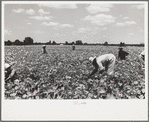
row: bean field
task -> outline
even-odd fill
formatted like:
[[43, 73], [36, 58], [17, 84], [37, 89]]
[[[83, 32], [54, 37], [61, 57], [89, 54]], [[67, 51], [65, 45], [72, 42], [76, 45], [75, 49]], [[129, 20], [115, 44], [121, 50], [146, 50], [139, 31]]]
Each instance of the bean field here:
[[[130, 54], [126, 58], [126, 60], [118, 60], [118, 47], [114, 46], [76, 46], [76, 50], [72, 50], [72, 46], [62, 45], [47, 45], [46, 49], [48, 54], [42, 54], [42, 45], [39, 46], [33, 45], [31, 46], [5, 46], [5, 62], [9, 63], [13, 61], [17, 61], [17, 64], [13, 67], [16, 69], [17, 77], [14, 81], [5, 82], [5, 99], [145, 99], [145, 72], [140, 63], [138, 56], [144, 49], [143, 47], [124, 47], [123, 51], [124, 50]], [[97, 56], [105, 54], [110, 53], [116, 55], [115, 73], [112, 79], [108, 80], [108, 76], [99, 77], [101, 75], [97, 72], [92, 78], [86, 79], [86, 76], [91, 73], [94, 68], [92, 64], [90, 64], [88, 60], [84, 60], [92, 56]]]

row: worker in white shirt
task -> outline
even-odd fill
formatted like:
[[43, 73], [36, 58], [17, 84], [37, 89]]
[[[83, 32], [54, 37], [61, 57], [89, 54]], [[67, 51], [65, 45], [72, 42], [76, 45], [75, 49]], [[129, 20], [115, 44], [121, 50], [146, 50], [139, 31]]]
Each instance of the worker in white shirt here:
[[145, 66], [145, 51], [141, 51], [143, 52], [139, 55], [142, 67], [142, 69], [145, 69], [144, 64]]
[[7, 81], [11, 79], [12, 80], [15, 78], [16, 72], [14, 68], [11, 67], [13, 66], [17, 63], [13, 62], [9, 64], [7, 63], [4, 64], [5, 76], [5, 81]]
[[73, 44], [72, 46], [72, 50], [75, 50], [75, 45]]
[[140, 53], [140, 57], [144, 62], [145, 60], [145, 51], [142, 51], [141, 55]]
[[46, 49], [46, 45], [43, 45], [43, 54], [47, 53]]
[[114, 68], [116, 59], [114, 55], [112, 54], [104, 54], [106, 55], [102, 55], [98, 57], [90, 57], [89, 60], [93, 65], [95, 68], [92, 72], [88, 77], [91, 77], [93, 75], [99, 70], [99, 73], [104, 75], [105, 74], [110, 75], [110, 76], [114, 74]]

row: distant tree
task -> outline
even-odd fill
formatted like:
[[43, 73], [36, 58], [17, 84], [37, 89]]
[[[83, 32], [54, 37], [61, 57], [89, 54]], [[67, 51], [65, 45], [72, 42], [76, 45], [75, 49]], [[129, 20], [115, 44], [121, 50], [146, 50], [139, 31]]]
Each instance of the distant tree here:
[[50, 45], [51, 45], [51, 40], [45, 44]]
[[73, 44], [75, 44], [75, 42], [70, 43]]
[[122, 46], [124, 46], [125, 45], [123, 41]]
[[16, 45], [21, 45], [22, 44], [21, 41], [20, 42], [17, 38], [13, 44]]
[[105, 46], [108, 45], [108, 44], [107, 40], [104, 44]]
[[140, 46], [144, 46], [144, 43], [140, 43]]
[[12, 43], [9, 39], [8, 41], [5, 41], [5, 45], [9, 45], [7, 46], [12, 45]]
[[27, 45], [32, 45], [33, 43], [33, 39], [30, 37], [26, 37], [24, 40], [24, 44]]
[[68, 45], [69, 44], [66, 40], [65, 43], [65, 45]]
[[52, 45], [56, 45], [56, 42], [54, 41], [53, 40]]
[[122, 46], [122, 42], [120, 42], [120, 48]]
[[125, 43], [124, 42], [120, 42], [120, 47], [123, 46], [125, 46]]
[[42, 45], [42, 43], [40, 42], [35, 42], [34, 45]]
[[77, 40], [76, 43], [76, 45], [82, 45], [83, 44], [81, 40]]

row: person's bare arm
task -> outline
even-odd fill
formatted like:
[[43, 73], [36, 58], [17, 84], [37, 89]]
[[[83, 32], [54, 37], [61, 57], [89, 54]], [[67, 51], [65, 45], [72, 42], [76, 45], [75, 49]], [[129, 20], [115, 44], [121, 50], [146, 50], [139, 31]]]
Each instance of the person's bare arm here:
[[95, 68], [89, 76], [90, 77], [95, 74], [98, 70], [98, 68]]
[[125, 56], [129, 55], [129, 53], [124, 51], [125, 55]]
[[95, 68], [89, 76], [90, 77], [95, 74], [98, 70], [99, 67], [97, 63], [96, 59], [94, 59], [93, 63], [92, 63]]

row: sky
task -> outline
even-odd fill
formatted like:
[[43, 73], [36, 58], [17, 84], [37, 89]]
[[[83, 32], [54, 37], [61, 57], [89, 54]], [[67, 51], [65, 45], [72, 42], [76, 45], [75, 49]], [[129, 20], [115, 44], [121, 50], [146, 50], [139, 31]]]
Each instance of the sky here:
[[79, 40], [82, 40], [82, 42], [93, 43], [103, 43], [107, 41], [110, 44], [114, 43], [117, 44], [121, 42], [128, 44], [137, 44], [144, 43], [144, 25], [145, 21], [144, 17], [146, 16], [144, 11], [145, 11], [145, 3], [132, 3], [128, 4], [119, 2], [120, 3], [105, 2], [107, 3], [99, 2], [85, 2], [81, 3], [77, 2], [49, 2], [43, 3], [45, 2], [35, 3], [37, 2], [31, 3], [27, 3], [25, 4], [20, 2], [19, 4], [12, 4], [10, 3], [4, 4], [4, 41], [14, 41], [18, 38], [22, 42], [26, 37], [30, 37], [36, 42], [44, 42], [55, 41], [58, 43], [71, 42]]

